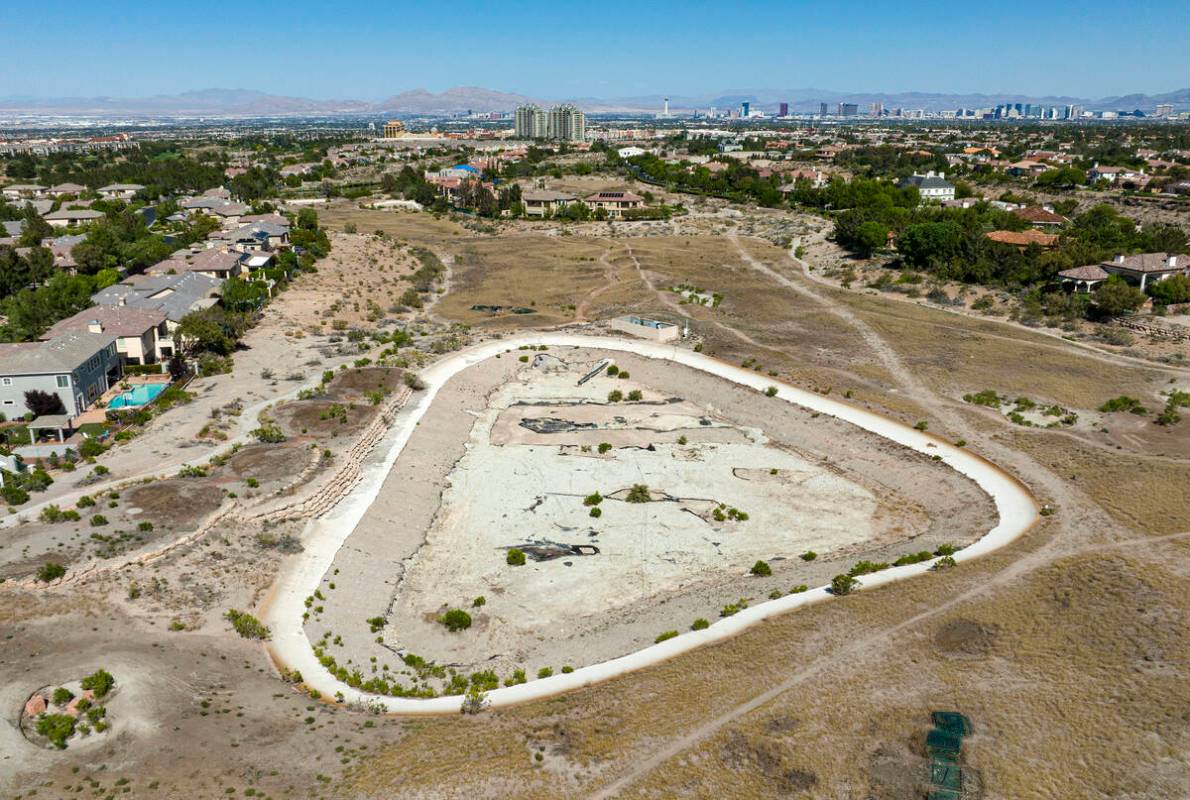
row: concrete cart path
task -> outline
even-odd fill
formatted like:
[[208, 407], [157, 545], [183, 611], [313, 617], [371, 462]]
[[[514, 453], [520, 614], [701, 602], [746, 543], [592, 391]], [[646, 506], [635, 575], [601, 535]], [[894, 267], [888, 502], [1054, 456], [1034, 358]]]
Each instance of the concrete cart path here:
[[[442, 386], [469, 366], [526, 344], [616, 350], [676, 362], [761, 391], [772, 385], [779, 390], [773, 402], [789, 402], [843, 420], [916, 451], [935, 457], [974, 481], [994, 500], [999, 520], [980, 540], [955, 554], [956, 562], [972, 559], [1010, 543], [1033, 525], [1040, 511], [1028, 488], [987, 460], [939, 438], [861, 408], [784, 384], [774, 379], [677, 346], [617, 338], [560, 333], [539, 333], [486, 342], [449, 355], [420, 374], [427, 388], [404, 407], [382, 444], [388, 449], [382, 461], [368, 465], [358, 486], [328, 516], [311, 521], [303, 540], [307, 548], [281, 573], [264, 605], [263, 616], [273, 633], [267, 649], [277, 665], [300, 671], [306, 685], [328, 697], [340, 692], [346, 702], [361, 702], [390, 712], [411, 715], [458, 714], [464, 698], [451, 696], [428, 699], [398, 698], [365, 693], [337, 680], [316, 658], [302, 624], [305, 598], [314, 593], [337, 553], [376, 498], [388, 473]], [[831, 597], [826, 586], [752, 606], [703, 630], [689, 632], [622, 657], [520, 685], [492, 690], [485, 697], [490, 706], [506, 706], [557, 695], [641, 669], [710, 643], [725, 640], [766, 619]], [[932, 561], [888, 569], [862, 578], [862, 586], [874, 587], [927, 572]]]

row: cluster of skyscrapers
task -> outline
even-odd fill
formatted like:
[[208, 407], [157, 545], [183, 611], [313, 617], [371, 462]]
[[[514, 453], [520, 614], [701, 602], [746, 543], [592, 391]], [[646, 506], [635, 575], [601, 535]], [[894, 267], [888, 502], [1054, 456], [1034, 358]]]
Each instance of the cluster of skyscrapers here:
[[515, 134], [517, 138], [534, 139], [548, 139], [572, 141], [584, 141], [586, 136], [585, 127], [585, 113], [573, 105], [566, 104], [553, 107], [548, 112], [535, 105], [522, 105], [515, 110]]

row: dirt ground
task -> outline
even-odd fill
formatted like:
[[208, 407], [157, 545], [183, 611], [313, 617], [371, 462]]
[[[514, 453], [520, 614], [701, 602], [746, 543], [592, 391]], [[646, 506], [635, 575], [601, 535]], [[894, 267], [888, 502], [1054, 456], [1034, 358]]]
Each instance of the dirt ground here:
[[[908, 797], [924, 788], [929, 711], [953, 708], [969, 715], [975, 728], [961, 751], [966, 797], [1171, 799], [1190, 787], [1190, 522], [1185, 503], [1189, 422], [1143, 436], [1119, 420], [1108, 431], [1024, 429], [961, 400], [962, 393], [990, 388], [1056, 402], [1082, 413], [1123, 392], [1147, 400], [1186, 372], [1170, 365], [1132, 361], [1034, 332], [877, 296], [838, 290], [807, 279], [776, 241], [811, 224], [772, 213], [742, 214], [709, 204], [704, 215], [681, 223], [700, 237], [683, 249], [671, 230], [575, 227], [558, 257], [536, 258], [552, 237], [515, 259], [519, 233], [499, 242], [426, 214], [327, 210], [328, 217], [439, 249], [460, 259], [460, 295], [445, 297], [457, 322], [477, 299], [501, 286], [497, 263], [511, 286], [544, 286], [533, 298], [554, 323], [627, 309], [689, 319], [702, 352], [833, 393], [958, 440], [1019, 476], [1054, 512], [1015, 543], [973, 563], [807, 608], [652, 669], [544, 702], [470, 717], [413, 720], [370, 715], [308, 698], [274, 674], [257, 643], [235, 637], [223, 614], [257, 607], [302, 530], [298, 524], [232, 525], [145, 567], [131, 567], [79, 588], [31, 591], [0, 583], [0, 702], [10, 723], [31, 690], [107, 667], [122, 685], [126, 728], [100, 748], [50, 752], [23, 742], [12, 724], [0, 726], [0, 787], [10, 796], [224, 796], [388, 798]], [[320, 358], [324, 337], [286, 338], [277, 324], [273, 351], [262, 339], [247, 374]], [[685, 281], [725, 295], [718, 308], [683, 306], [668, 286]], [[214, 382], [185, 421], [197, 430], [211, 406], [228, 403], [232, 382]], [[435, 506], [442, 484], [407, 494], [409, 515]], [[443, 423], [473, 420], [466, 410], [485, 399], [477, 390], [443, 413]], [[5, 565], [25, 558], [18, 540], [6, 539]], [[81, 547], [69, 525], [58, 550]], [[458, 457], [422, 448], [426, 462]], [[144, 462], [163, 460], [152, 438]], [[477, 247], [476, 267], [465, 261], [465, 248]], [[554, 290], [554, 268], [566, 276]]]

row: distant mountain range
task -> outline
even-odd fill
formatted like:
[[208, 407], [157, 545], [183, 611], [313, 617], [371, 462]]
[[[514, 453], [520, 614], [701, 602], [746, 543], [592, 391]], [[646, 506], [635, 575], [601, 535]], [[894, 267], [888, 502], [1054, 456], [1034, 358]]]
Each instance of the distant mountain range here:
[[[228, 116], [273, 116], [443, 114], [465, 112], [509, 111], [526, 101], [546, 105], [562, 101], [573, 102], [590, 113], [660, 112], [665, 99], [664, 94], [606, 98], [583, 97], [548, 100], [476, 87], [455, 87], [437, 94], [423, 89], [405, 91], [379, 101], [343, 100], [317, 100], [276, 95], [244, 89], [206, 89], [140, 98], [96, 97], [68, 97], [52, 98], [12, 97], [0, 98], [0, 113], [57, 116], [153, 116], [176, 117]], [[1151, 110], [1158, 104], [1171, 104], [1178, 110], [1190, 109], [1190, 88], [1155, 95], [1137, 94], [1091, 99], [1066, 96], [1036, 96], [1005, 94], [862, 93], [803, 88], [799, 89], [749, 89], [698, 96], [669, 96], [671, 111], [679, 112], [713, 107], [725, 111], [748, 101], [754, 110], [775, 111], [780, 102], [788, 102], [792, 111], [815, 112], [823, 102], [833, 109], [838, 102], [858, 104], [862, 112], [873, 102], [886, 106], [933, 111], [963, 107], [978, 108], [1013, 102], [1060, 106], [1074, 103], [1090, 110]]]

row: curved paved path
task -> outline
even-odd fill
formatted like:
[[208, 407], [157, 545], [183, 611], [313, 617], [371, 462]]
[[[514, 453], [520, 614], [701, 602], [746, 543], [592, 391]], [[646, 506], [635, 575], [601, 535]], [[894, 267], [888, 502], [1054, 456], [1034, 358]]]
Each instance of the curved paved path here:
[[[539, 333], [492, 341], [454, 353], [426, 369], [421, 376], [427, 388], [402, 410], [384, 443], [388, 450], [382, 462], [368, 467], [360, 484], [331, 514], [312, 522], [305, 538], [306, 548], [277, 580], [262, 612], [274, 635], [267, 647], [276, 664], [301, 671], [305, 684], [329, 697], [341, 692], [346, 702], [364, 702], [398, 714], [459, 714], [463, 698], [456, 696], [428, 699], [396, 698], [365, 693], [340, 682], [319, 663], [301, 624], [305, 598], [314, 592], [336, 554], [373, 502], [392, 466], [442, 385], [469, 366], [522, 345], [544, 344], [554, 347], [602, 348], [673, 361], [761, 391], [774, 384], [779, 390], [774, 402], [786, 401], [844, 420], [919, 452], [934, 455], [981, 486], [993, 499], [1000, 519], [982, 539], [956, 554], [956, 560], [968, 560], [994, 550], [1017, 538], [1035, 522], [1039, 513], [1033, 497], [1023, 485], [990, 462], [934, 436], [857, 407], [784, 384], [766, 376], [682, 348], [645, 341], [561, 333]], [[765, 619], [831, 597], [825, 586], [807, 592], [764, 602], [698, 631], [693, 631], [618, 658], [524, 684], [496, 689], [486, 695], [491, 706], [505, 706], [545, 698], [604, 681], [663, 661], [709, 643], [727, 639]], [[863, 578], [863, 586], [874, 587], [926, 572], [932, 561], [889, 569]]]

